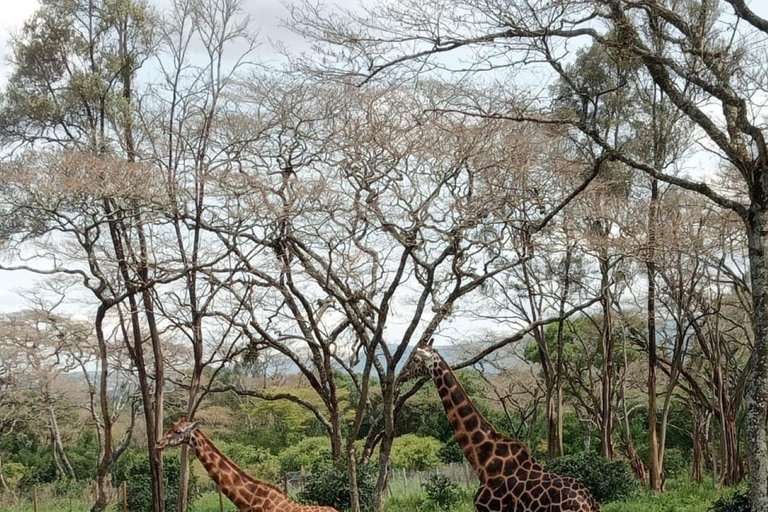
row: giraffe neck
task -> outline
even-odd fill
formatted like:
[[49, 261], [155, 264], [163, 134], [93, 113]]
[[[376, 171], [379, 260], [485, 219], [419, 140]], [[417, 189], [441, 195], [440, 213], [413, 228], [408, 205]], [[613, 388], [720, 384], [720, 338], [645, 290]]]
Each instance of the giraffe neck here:
[[263, 498], [270, 495], [271, 499], [270, 504], [284, 495], [271, 485], [259, 481], [247, 474], [218, 449], [200, 430], [196, 430], [189, 443], [194, 450], [197, 457], [211, 478], [219, 487], [224, 494], [241, 510], [267, 511], [273, 508], [253, 508], [253, 503], [264, 502]]
[[515, 444], [517, 453], [524, 456], [527, 452], [521, 442], [514, 441], [499, 433], [483, 416], [472, 402], [466, 392], [457, 379], [452, 369], [441, 357], [437, 356], [433, 370], [433, 380], [437, 388], [455, 437], [463, 453], [476, 472], [482, 477], [486, 470], [485, 464], [489, 458], [482, 452], [488, 450], [487, 442], [493, 444], [502, 440]]

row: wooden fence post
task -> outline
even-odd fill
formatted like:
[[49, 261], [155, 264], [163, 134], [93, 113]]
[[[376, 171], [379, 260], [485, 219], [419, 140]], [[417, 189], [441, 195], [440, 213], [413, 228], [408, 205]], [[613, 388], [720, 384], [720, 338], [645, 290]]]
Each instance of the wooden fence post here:
[[123, 512], [128, 512], [127, 491], [127, 481], [123, 481], [122, 486], [122, 508]]
[[287, 473], [283, 473], [282, 478], [283, 486], [283, 490], [286, 495], [287, 495], [289, 491], [288, 488], [289, 482]]
[[218, 485], [217, 487], [218, 491], [219, 503], [219, 508], [220, 512], [222, 512], [224, 511], [223, 504], [223, 499], [221, 489]]
[[37, 492], [36, 485], [33, 485], [33, 510], [34, 512], [38, 512], [37, 496]]

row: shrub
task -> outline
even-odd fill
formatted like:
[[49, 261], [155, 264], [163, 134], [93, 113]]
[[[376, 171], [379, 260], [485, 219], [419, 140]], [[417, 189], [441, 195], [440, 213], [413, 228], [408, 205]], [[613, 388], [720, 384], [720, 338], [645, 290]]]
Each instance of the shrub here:
[[13, 487], [27, 475], [29, 471], [27, 467], [24, 464], [12, 462], [6, 462], [3, 466], [5, 479], [10, 486]]
[[438, 466], [440, 462], [439, 454], [443, 445], [436, 439], [429, 437], [420, 437], [413, 434], [406, 434], [395, 439], [392, 448], [391, 459], [392, 467], [400, 469], [405, 469], [417, 471], [422, 471], [432, 469]]
[[438, 510], [450, 510], [460, 503], [464, 497], [464, 492], [459, 486], [444, 475], [438, 474], [429, 477], [427, 481], [422, 486], [428, 498], [428, 502]]
[[[298, 500], [304, 503], [335, 507], [338, 510], [349, 510], [350, 506], [349, 489], [349, 479], [346, 467], [342, 464], [316, 466], [308, 476], [304, 489], [297, 496]], [[357, 466], [358, 479], [358, 489], [361, 507], [366, 510], [371, 509], [378, 471], [374, 464]]]
[[219, 449], [236, 464], [248, 473], [259, 479], [271, 482], [278, 482], [281, 474], [281, 464], [279, 459], [264, 448], [257, 448], [236, 442], [219, 442]]
[[592, 452], [586, 452], [581, 454], [562, 457], [551, 460], [547, 464], [548, 470], [559, 475], [577, 478], [590, 490], [598, 502], [608, 502], [627, 498], [638, 488], [638, 484], [628, 467], [622, 462], [608, 460]]
[[451, 437], [448, 441], [443, 444], [438, 453], [438, 456], [442, 462], [450, 464], [451, 463], [459, 463], [464, 462], [465, 456], [455, 438]]
[[712, 512], [750, 512], [749, 495], [749, 488], [736, 490], [731, 496], [722, 496], [716, 500], [711, 508]]
[[283, 472], [293, 472], [300, 471], [303, 466], [308, 471], [319, 465], [326, 465], [330, 464], [331, 458], [331, 449], [330, 440], [326, 437], [309, 437], [302, 440], [296, 444], [282, 451], [278, 455]]
[[[149, 457], [147, 452], [126, 452], [120, 459], [114, 478], [117, 484], [121, 485], [124, 480], [127, 484], [128, 509], [132, 512], [146, 512], [152, 510], [152, 498]], [[163, 458], [163, 463], [166, 499], [165, 504], [166, 510], [175, 510], [178, 502], [178, 495], [180, 479], [180, 463], [178, 454], [170, 455]], [[197, 495], [197, 484], [195, 475], [190, 472], [189, 488], [188, 511]]]
[[78, 481], [85, 481], [95, 479], [97, 471], [99, 450], [98, 441], [94, 430], [90, 429], [86, 429], [81, 437], [72, 446], [67, 448], [67, 453], [76, 477]]

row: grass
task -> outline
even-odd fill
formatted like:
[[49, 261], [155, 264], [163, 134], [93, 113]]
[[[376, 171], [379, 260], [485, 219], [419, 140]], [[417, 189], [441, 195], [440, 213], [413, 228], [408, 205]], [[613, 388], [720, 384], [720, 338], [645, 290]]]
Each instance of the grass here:
[[602, 508], [604, 512], [709, 512], [713, 502], [724, 492], [715, 489], [711, 481], [705, 481], [701, 485], [686, 479], [668, 480], [666, 492], [661, 494], [651, 493], [645, 490], [640, 491], [629, 499], [625, 501], [616, 502], [605, 504]]
[[[668, 481], [666, 492], [662, 494], [654, 494], [642, 489], [626, 500], [609, 503], [602, 505], [603, 512], [709, 512], [713, 502], [721, 495], [732, 491], [726, 490], [715, 490], [712, 481], [706, 481], [701, 484], [697, 484], [687, 479], [675, 479]], [[394, 495], [388, 501], [383, 512], [436, 512], [435, 508], [430, 506], [424, 493], [415, 492], [407, 495]], [[474, 512], [471, 496], [475, 493], [468, 493], [468, 497], [450, 511], [452, 512]]]
[[[713, 502], [722, 494], [730, 491], [716, 490], [710, 480], [699, 485], [687, 479], [674, 479], [667, 482], [667, 491], [663, 494], [654, 494], [643, 490], [624, 501], [609, 503], [602, 506], [603, 512], [708, 512]], [[435, 512], [435, 508], [428, 502], [425, 494], [417, 489], [417, 484], [408, 485], [408, 493], [402, 488], [393, 488], [383, 512]], [[38, 512], [88, 512], [91, 504], [80, 499], [59, 498], [61, 499], [40, 500], [38, 504]], [[218, 493], [208, 492], [198, 498], [192, 508], [192, 512], [219, 512]], [[2, 512], [33, 512], [32, 500], [24, 500], [19, 504], [10, 505], [6, 503], [1, 508]], [[475, 512], [472, 503], [473, 490], [468, 490], [465, 499], [456, 506], [449, 512]], [[235, 506], [224, 497], [224, 512], [236, 512]], [[120, 512], [114, 505], [109, 508], [107, 512]]]

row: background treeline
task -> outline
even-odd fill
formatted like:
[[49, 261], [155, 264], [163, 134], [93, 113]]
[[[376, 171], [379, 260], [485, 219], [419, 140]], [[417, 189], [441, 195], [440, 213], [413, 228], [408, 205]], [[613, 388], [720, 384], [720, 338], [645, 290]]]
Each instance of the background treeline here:
[[[270, 481], [327, 457], [346, 478], [349, 509], [384, 507], [393, 467], [423, 469], [460, 458], [434, 393], [423, 383], [401, 390], [395, 378], [415, 342], [435, 337], [495, 426], [527, 442], [538, 457], [551, 458], [588, 451], [627, 461], [638, 480], [658, 492], [675, 473], [733, 486], [751, 475], [753, 508], [768, 494], [768, 453], [765, 448], [768, 341], [765, 318], [766, 154], [758, 101], [765, 74], [761, 19], [736, 1], [732, 9], [706, 2], [645, 2], [642, 8], [605, 0], [569, 6], [468, 4], [444, 17], [430, 2], [424, 19], [406, 7], [371, 11], [375, 16], [332, 16], [305, 3], [290, 11], [295, 29], [314, 41], [315, 57], [291, 57], [285, 71], [259, 64], [259, 46], [234, 0], [177, 0], [165, 13], [135, 0], [47, 0], [13, 43], [12, 71], [0, 104], [0, 229], [5, 268], [37, 277], [16, 312], [4, 315], [0, 327], [0, 485], [6, 491], [35, 482], [93, 481], [96, 512], [108, 506], [119, 474], [142, 466], [152, 511], [188, 509], [191, 454], [163, 458], [153, 447], [171, 418], [198, 420], [248, 469]], [[429, 60], [432, 54], [477, 45], [471, 71], [494, 70], [484, 80], [455, 60]], [[544, 83], [508, 74], [532, 61], [553, 73]], [[455, 28], [446, 44], [429, 18]], [[492, 27], [508, 27], [491, 38], [466, 35]], [[394, 26], [417, 35], [406, 50]], [[592, 19], [600, 19], [609, 29], [577, 28]], [[585, 35], [575, 47], [554, 43]]]

